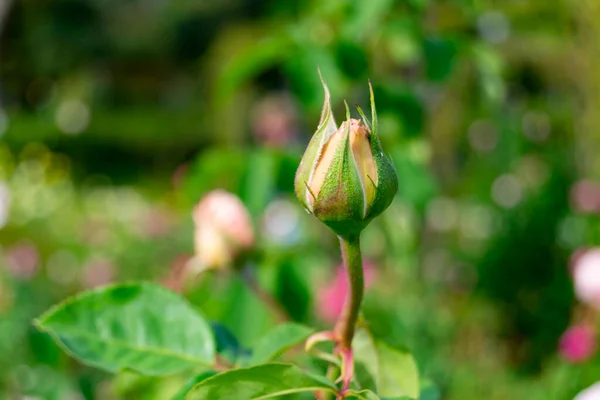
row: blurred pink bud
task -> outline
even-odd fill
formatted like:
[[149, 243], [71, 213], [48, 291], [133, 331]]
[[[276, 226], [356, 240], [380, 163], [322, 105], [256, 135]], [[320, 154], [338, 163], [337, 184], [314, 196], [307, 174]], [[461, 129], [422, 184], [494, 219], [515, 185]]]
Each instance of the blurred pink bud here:
[[596, 350], [596, 339], [594, 331], [590, 326], [581, 324], [572, 326], [565, 331], [560, 339], [559, 348], [559, 355], [568, 362], [575, 363], [584, 362], [593, 356]]
[[91, 288], [107, 284], [113, 280], [114, 276], [114, 265], [110, 260], [102, 258], [97, 258], [87, 262], [84, 268], [82, 279], [82, 283], [84, 287]]
[[575, 295], [582, 302], [600, 310], [600, 248], [594, 248], [581, 253], [576, 253], [573, 259], [573, 275]]
[[[317, 295], [317, 307], [316, 311], [319, 317], [324, 321], [332, 323], [335, 322], [342, 311], [348, 292], [348, 280], [345, 268], [339, 265], [334, 280], [329, 284], [320, 288]], [[374, 265], [368, 261], [363, 261], [365, 284], [366, 289], [370, 287], [376, 278], [377, 272]]]
[[[4, 227], [8, 223], [9, 215], [11, 200], [11, 192], [8, 186], [2, 182], [0, 182], [0, 229]], [[0, 114], [0, 121], [2, 118]]]
[[574, 210], [583, 213], [589, 213], [600, 212], [600, 183], [589, 179], [585, 179], [577, 182], [571, 187], [570, 194], [571, 204]]
[[575, 270], [575, 268], [579, 261], [582, 256], [590, 249], [585, 247], [581, 247], [577, 249], [571, 254], [569, 261], [568, 268], [571, 275], [574, 276]]
[[214, 190], [206, 195], [196, 206], [193, 212], [193, 217], [195, 225], [195, 258], [200, 268], [219, 268], [231, 264], [242, 252], [251, 248], [255, 242], [254, 232], [250, 216], [246, 208], [240, 199], [234, 195], [223, 190]]
[[38, 269], [39, 259], [38, 253], [36, 248], [33, 244], [27, 243], [20, 243], [7, 250], [6, 254], [7, 262], [7, 266], [10, 273], [17, 278], [26, 280], [32, 278], [36, 273]]
[[600, 381], [587, 388], [578, 394], [573, 400], [600, 400]]

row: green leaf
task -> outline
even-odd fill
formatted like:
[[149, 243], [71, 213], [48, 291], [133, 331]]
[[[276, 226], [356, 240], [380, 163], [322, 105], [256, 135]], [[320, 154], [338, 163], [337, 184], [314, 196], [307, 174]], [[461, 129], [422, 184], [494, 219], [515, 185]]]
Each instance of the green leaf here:
[[198, 384], [188, 393], [186, 400], [204, 400], [208, 399], [231, 400], [251, 400], [266, 399], [293, 393], [310, 392], [319, 390], [335, 393], [335, 386], [324, 378], [306, 372], [291, 364], [270, 363], [251, 367], [226, 371], [205, 380]]
[[259, 339], [272, 325], [272, 317], [270, 311], [266, 306], [244, 281], [240, 274], [229, 279], [224, 288], [217, 293], [213, 290], [209, 299], [203, 303], [203, 308], [208, 309], [209, 307], [213, 319], [217, 320], [224, 325], [232, 332], [242, 345], [246, 347], [250, 344], [256, 343]]
[[224, 358], [233, 363], [235, 363], [241, 358], [249, 358], [250, 352], [240, 344], [236, 337], [229, 330], [225, 325], [217, 322], [212, 322], [211, 325], [216, 342], [216, 351]]
[[111, 372], [128, 369], [147, 375], [157, 376], [171, 374], [194, 366], [212, 364], [215, 350], [214, 340], [209, 326], [202, 316], [184, 299], [177, 294], [161, 286], [148, 283], [130, 283], [106, 287], [82, 293], [65, 301], [49, 310], [35, 322], [40, 329], [49, 333], [71, 355], [86, 364]]
[[314, 331], [313, 329], [296, 323], [286, 323], [276, 327], [259, 340], [254, 350], [250, 363], [252, 365], [260, 364], [274, 359], [290, 348], [306, 340]]
[[363, 329], [359, 329], [356, 334], [353, 344], [356, 365], [357, 379], [362, 387], [370, 389], [379, 394], [379, 396], [391, 398], [402, 396], [407, 396], [411, 398], [418, 398], [420, 389], [419, 385], [418, 370], [414, 359], [410, 353], [404, 349], [392, 346], [381, 340], [374, 339], [371, 334]]
[[280, 158], [276, 153], [266, 150], [255, 151], [250, 154], [240, 188], [240, 197], [244, 203], [251, 215], [255, 217], [259, 216], [264, 210], [276, 191], [277, 175], [279, 171]]
[[297, 321], [307, 320], [310, 307], [311, 291], [312, 281], [310, 281], [310, 274], [306, 273], [306, 265], [299, 260], [292, 257], [282, 257], [278, 262], [275, 274], [275, 291], [276, 297], [287, 312], [291, 319]]
[[185, 206], [192, 206], [197, 203], [198, 199], [204, 194], [218, 186], [218, 187], [235, 193], [241, 184], [249, 159], [247, 153], [240, 149], [222, 148], [210, 148], [200, 154], [190, 165], [181, 183], [180, 193]]
[[399, 192], [400, 197], [419, 209], [423, 209], [436, 194], [437, 190], [436, 182], [434, 177], [426, 166], [414, 159], [406, 150], [397, 148], [392, 151], [391, 155], [396, 169], [399, 181], [402, 182]]
[[358, 392], [352, 391], [348, 393], [346, 398], [348, 399], [367, 400], [380, 400], [380, 397], [371, 391], [369, 390], [362, 390]]
[[396, 397], [380, 397], [376, 394], [370, 390], [362, 390], [357, 392], [355, 391], [351, 391], [346, 395], [345, 399], [368, 400], [416, 400], [406, 396]]
[[185, 400], [187, 393], [196, 385], [202, 382], [206, 379], [212, 377], [218, 373], [210, 369], [210, 371], [205, 371], [196, 375], [191, 377], [170, 400]]
[[435, 383], [428, 379], [422, 381], [420, 386], [420, 395], [419, 400], [441, 400], [441, 394], [439, 388], [435, 384]]

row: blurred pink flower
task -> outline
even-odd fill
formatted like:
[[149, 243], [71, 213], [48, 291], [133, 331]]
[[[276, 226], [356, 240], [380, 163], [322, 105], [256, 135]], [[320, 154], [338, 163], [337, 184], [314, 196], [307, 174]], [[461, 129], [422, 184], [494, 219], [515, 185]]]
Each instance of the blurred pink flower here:
[[600, 248], [593, 248], [582, 252], [577, 252], [572, 256], [573, 268], [573, 275], [575, 295], [581, 302], [600, 310]]
[[214, 190], [206, 195], [196, 206], [193, 212], [193, 218], [195, 225], [195, 258], [200, 268], [215, 268], [224, 267], [232, 263], [235, 258], [242, 252], [251, 248], [254, 244], [255, 239], [253, 225], [249, 214], [245, 206], [238, 197], [224, 190]]
[[559, 345], [559, 353], [563, 359], [571, 363], [576, 363], [583, 362], [592, 357], [596, 350], [596, 340], [595, 333], [591, 326], [582, 324], [572, 326], [565, 331], [562, 336]]
[[[11, 192], [8, 186], [4, 183], [0, 181], [0, 229], [4, 227], [8, 223], [10, 207], [11, 203]], [[2, 119], [0, 115], [0, 120]]]
[[579, 261], [582, 256], [590, 249], [585, 247], [581, 247], [577, 249], [571, 254], [569, 261], [568, 268], [571, 275], [574, 276], [575, 270], [575, 268]]
[[600, 212], [600, 183], [589, 179], [584, 179], [577, 182], [571, 187], [570, 194], [571, 204], [574, 210], [583, 213], [589, 213]]
[[20, 279], [25, 279], [23, 280], [31, 279], [37, 272], [39, 264], [39, 258], [37, 250], [33, 244], [25, 242], [22, 242], [6, 250], [7, 265], [9, 272], [14, 276]]
[[[320, 288], [317, 295], [316, 313], [324, 321], [332, 323], [335, 322], [342, 311], [348, 291], [348, 280], [345, 268], [340, 265], [337, 269], [333, 282]], [[377, 277], [377, 272], [374, 265], [368, 261], [364, 261], [363, 265], [365, 281], [365, 288], [369, 288]]]
[[573, 400], [600, 400], [600, 381], [587, 388], [578, 394]]

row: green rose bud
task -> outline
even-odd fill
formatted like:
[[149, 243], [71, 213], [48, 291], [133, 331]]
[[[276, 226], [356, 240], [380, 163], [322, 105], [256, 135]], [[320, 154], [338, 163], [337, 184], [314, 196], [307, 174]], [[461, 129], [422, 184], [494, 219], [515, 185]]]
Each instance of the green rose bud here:
[[377, 133], [377, 118], [372, 88], [370, 84], [370, 98], [372, 114], [372, 125], [367, 119], [361, 109], [357, 108], [363, 120], [351, 119], [349, 110], [346, 104], [346, 119], [338, 129], [331, 111], [329, 88], [323, 81], [325, 97], [320, 123], [305, 152], [296, 174], [295, 183], [295, 191], [298, 198], [307, 210], [328, 226], [337, 234], [343, 237], [357, 236], [368, 224], [372, 219], [382, 213], [390, 204], [398, 189], [398, 182], [396, 173], [392, 163], [383, 153]]

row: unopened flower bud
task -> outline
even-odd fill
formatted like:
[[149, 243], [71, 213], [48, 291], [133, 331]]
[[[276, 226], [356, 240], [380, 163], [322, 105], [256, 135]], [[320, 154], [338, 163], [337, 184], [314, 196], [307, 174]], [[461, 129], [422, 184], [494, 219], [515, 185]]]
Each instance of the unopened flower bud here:
[[232, 264], [235, 259], [243, 252], [251, 248], [254, 244], [254, 232], [249, 213], [240, 199], [234, 195], [223, 190], [214, 190], [205, 196], [196, 206], [193, 213], [193, 217], [195, 225], [195, 260], [201, 269], [212, 268], [221, 268]]
[[371, 220], [383, 212], [390, 204], [398, 189], [398, 182], [396, 173], [392, 163], [383, 153], [377, 131], [377, 119], [372, 87], [370, 93], [372, 116], [372, 125], [367, 119], [361, 109], [357, 107], [363, 120], [351, 119], [349, 110], [346, 105], [346, 119], [338, 129], [331, 111], [329, 90], [324, 82], [325, 100], [319, 125], [304, 154], [296, 175], [295, 184], [296, 195], [308, 211], [331, 228], [334, 232], [343, 237], [358, 235]]

